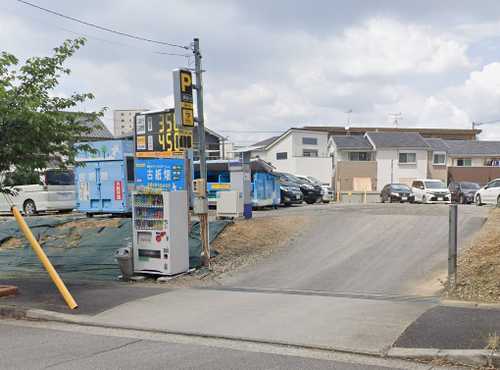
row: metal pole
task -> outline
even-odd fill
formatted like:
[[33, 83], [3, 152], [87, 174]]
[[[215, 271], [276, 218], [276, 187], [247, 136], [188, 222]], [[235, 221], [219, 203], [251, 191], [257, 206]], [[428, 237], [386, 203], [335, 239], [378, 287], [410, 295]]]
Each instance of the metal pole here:
[[76, 309], [78, 305], [50, 261], [34, 236], [32, 232], [17, 208], [18, 207], [12, 206], [11, 210], [22, 232], [31, 245], [35, 253], [48, 273], [53, 282], [56, 286], [66, 303], [71, 310]]
[[449, 240], [448, 263], [448, 281], [451, 287], [455, 287], [457, 280], [457, 237], [458, 215], [458, 205], [454, 204], [450, 205], [449, 212]]
[[[196, 90], [197, 96], [197, 127], [199, 146], [200, 174], [200, 178], [203, 179], [204, 193], [207, 194], [207, 176], [206, 153], [203, 101], [203, 91], [201, 57], [198, 38], [194, 38], [193, 43], [193, 51], [195, 59]], [[203, 208], [203, 212], [200, 216], [200, 239], [202, 243], [202, 250], [204, 251], [204, 255], [202, 259], [203, 265], [209, 267], [210, 251], [208, 233], [208, 202], [205, 196], [205, 203]]]

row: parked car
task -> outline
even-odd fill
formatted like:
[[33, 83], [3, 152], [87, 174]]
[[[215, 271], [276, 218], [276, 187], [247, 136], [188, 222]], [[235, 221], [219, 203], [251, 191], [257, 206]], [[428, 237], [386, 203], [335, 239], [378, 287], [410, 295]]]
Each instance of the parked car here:
[[280, 189], [281, 203], [286, 206], [289, 206], [293, 204], [301, 204], [303, 201], [303, 195], [300, 187], [296, 184], [287, 180], [285, 177], [281, 176], [279, 178]]
[[472, 182], [467, 182], [463, 181], [461, 182], [451, 182], [448, 187], [450, 191], [451, 195], [451, 202], [457, 202], [463, 204], [469, 204], [475, 201], [475, 196], [476, 192], [480, 189], [480, 185], [476, 183]]
[[433, 203], [440, 202], [451, 203], [451, 194], [446, 186], [443, 181], [434, 179], [423, 179], [413, 181], [412, 186], [412, 191], [415, 198], [415, 202], [428, 203]]
[[[76, 193], [74, 181], [74, 173], [72, 169], [63, 170], [57, 169], [48, 169], [34, 175], [33, 178], [25, 181], [21, 180], [12, 184], [12, 188], [18, 193], [11, 198], [13, 202], [24, 214], [29, 216], [41, 211], [51, 211], [70, 212], [75, 208], [76, 202]], [[0, 212], [10, 212], [10, 205], [7, 201], [4, 196], [0, 196]]]
[[288, 173], [278, 173], [278, 174], [289, 182], [296, 184], [300, 189], [303, 195], [303, 199], [307, 204], [311, 204], [315, 203], [320, 200], [322, 196], [321, 193], [321, 186], [316, 186], [305, 180]]
[[323, 183], [319, 180], [314, 177], [310, 176], [296, 176], [302, 179], [306, 180], [310, 182], [314, 185], [319, 186], [321, 187], [322, 193], [321, 201], [324, 203], [328, 203], [333, 200], [333, 191], [329, 184]]
[[408, 185], [402, 184], [387, 184], [382, 190], [380, 196], [381, 202], [383, 203], [387, 201], [391, 203], [394, 202], [414, 202], [415, 197], [412, 191]]
[[478, 190], [475, 195], [475, 201], [477, 205], [490, 204], [500, 205], [500, 177], [491, 181], [487, 184]]

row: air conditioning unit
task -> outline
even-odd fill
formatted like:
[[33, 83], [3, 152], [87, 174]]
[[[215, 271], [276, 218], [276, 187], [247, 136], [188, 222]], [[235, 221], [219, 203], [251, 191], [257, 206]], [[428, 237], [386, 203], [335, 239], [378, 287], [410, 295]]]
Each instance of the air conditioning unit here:
[[238, 191], [231, 190], [229, 191], [222, 191], [218, 192], [217, 205], [217, 217], [230, 217], [235, 218], [243, 216], [243, 211], [244, 207], [243, 202], [243, 194]]

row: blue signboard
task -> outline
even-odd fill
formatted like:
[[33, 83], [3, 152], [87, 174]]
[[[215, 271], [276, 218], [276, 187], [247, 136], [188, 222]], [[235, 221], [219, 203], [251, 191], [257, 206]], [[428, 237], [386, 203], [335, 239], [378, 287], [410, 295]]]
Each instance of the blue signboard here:
[[136, 189], [151, 189], [167, 191], [185, 190], [185, 164], [184, 159], [168, 158], [136, 158], [135, 167], [135, 181]]
[[77, 162], [123, 160], [124, 156], [133, 156], [133, 140], [103, 140], [101, 141], [79, 143], [90, 146], [95, 152], [88, 152], [81, 150], [79, 150], [75, 158]]

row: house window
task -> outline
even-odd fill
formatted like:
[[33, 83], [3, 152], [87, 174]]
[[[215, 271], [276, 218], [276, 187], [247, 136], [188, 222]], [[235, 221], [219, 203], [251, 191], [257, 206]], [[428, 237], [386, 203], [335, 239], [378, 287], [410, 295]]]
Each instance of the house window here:
[[371, 159], [371, 157], [370, 152], [349, 152], [349, 161], [370, 161]]
[[318, 150], [314, 149], [304, 149], [303, 152], [303, 156], [306, 157], [318, 157]]
[[402, 164], [416, 164], [416, 153], [399, 153], [399, 163]]
[[486, 160], [485, 161], [485, 166], [498, 167], [500, 167], [500, 158], [490, 158]]
[[287, 152], [279, 152], [277, 153], [276, 154], [276, 159], [279, 160], [286, 160], [287, 158]]
[[446, 163], [446, 155], [445, 153], [441, 153], [435, 152], [437, 153], [433, 153], [433, 165], [445, 165]]
[[302, 144], [307, 145], [317, 145], [317, 138], [307, 137], [303, 137], [302, 140]]
[[470, 167], [472, 165], [471, 160], [470, 158], [461, 158], [456, 160], [456, 165], [459, 167]]

